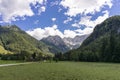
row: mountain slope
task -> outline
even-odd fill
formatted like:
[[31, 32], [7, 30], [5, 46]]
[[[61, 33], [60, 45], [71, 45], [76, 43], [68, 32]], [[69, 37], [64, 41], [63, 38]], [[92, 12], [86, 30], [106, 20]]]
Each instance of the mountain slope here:
[[61, 37], [57, 36], [48, 36], [47, 38], [43, 38], [41, 41], [45, 43], [47, 43], [45, 44], [50, 46], [49, 49], [50, 51], [54, 53], [63, 52], [63, 53], [69, 51], [69, 50], [78, 48], [81, 44], [89, 35], [83, 35], [81, 36], [76, 36], [73, 38], [71, 38], [67, 37], [69, 38], [64, 38], [62, 39]]
[[40, 40], [48, 45], [52, 46], [48, 48], [50, 49], [49, 50], [54, 53], [62, 52], [66, 52], [66, 51], [70, 50], [66, 45], [62, 39], [61, 37], [57, 36], [50, 36], [46, 38], [41, 39], [43, 40]]
[[44, 43], [38, 41], [32, 37], [30, 36], [15, 25], [11, 25], [13, 26], [4, 26], [2, 27], [1, 25], [0, 30], [0, 44], [5, 50], [10, 51], [14, 53], [21, 53], [22, 51], [26, 51], [30, 53], [38, 52], [42, 53], [40, 52], [45, 53], [50, 53], [47, 47]]
[[107, 19], [103, 22], [95, 27], [94, 31], [93, 32], [83, 43], [78, 49], [67, 52], [65, 55], [67, 59], [81, 60], [84, 61], [101, 61], [116, 62], [120, 62], [120, 16], [115, 16], [111, 17]]
[[0, 45], [0, 54], [12, 54], [12, 52], [5, 50], [3, 46]]
[[81, 43], [90, 35], [83, 35], [79, 36], [75, 36], [74, 38], [65, 38], [67, 37], [63, 38], [63, 39], [66, 45], [71, 49], [78, 49], [76, 48], [80, 47]]

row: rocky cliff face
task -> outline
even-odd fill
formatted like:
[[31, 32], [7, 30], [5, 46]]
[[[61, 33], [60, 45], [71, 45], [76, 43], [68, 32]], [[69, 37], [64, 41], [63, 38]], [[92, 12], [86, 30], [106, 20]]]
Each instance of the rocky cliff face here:
[[40, 40], [48, 45], [55, 47], [53, 48], [59, 51], [57, 52], [65, 52], [69, 50], [78, 48], [81, 44], [89, 35], [83, 35], [81, 36], [77, 36], [73, 38], [64, 38], [62, 39], [61, 37], [57, 36], [50, 36], [46, 38], [42, 38], [44, 39]]
[[76, 36], [73, 38], [65, 38], [63, 39], [66, 45], [71, 49], [75, 49], [79, 47], [82, 43], [89, 35], [83, 35], [81, 36]]
[[65, 43], [61, 37], [57, 36], [50, 36], [46, 38], [41, 39], [43, 40], [40, 40], [48, 45], [52, 46], [54, 48], [52, 49], [56, 49], [52, 52], [58, 53], [56, 52], [65, 52], [71, 49], [68, 48], [70, 47], [67, 47]]

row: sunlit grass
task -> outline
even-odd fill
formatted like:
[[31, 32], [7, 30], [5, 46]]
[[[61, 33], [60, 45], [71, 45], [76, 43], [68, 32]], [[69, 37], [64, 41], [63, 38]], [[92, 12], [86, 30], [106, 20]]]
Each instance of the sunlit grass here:
[[62, 62], [54, 63], [56, 62], [48, 63], [49, 62], [45, 63], [41, 62], [42, 63], [35, 63], [23, 65], [13, 66], [5, 67], [1, 67], [0, 70], [0, 80], [120, 80], [120, 64], [104, 63], [98, 63], [82, 62]]

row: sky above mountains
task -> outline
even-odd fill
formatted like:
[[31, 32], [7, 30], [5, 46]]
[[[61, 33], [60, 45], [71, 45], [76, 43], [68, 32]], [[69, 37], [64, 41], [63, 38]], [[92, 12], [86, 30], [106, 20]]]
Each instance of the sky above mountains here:
[[44, 37], [58, 35], [63, 38], [66, 37], [70, 37], [72, 38], [78, 35], [90, 34], [93, 30], [95, 26], [103, 21], [107, 18], [114, 15], [119, 15], [120, 13], [120, 7], [119, 9], [120, 4], [120, 0], [0, 0], [0, 24], [3, 25], [9, 25], [14, 24], [18, 25], [21, 29], [25, 31], [32, 36], [39, 40], [43, 38]]

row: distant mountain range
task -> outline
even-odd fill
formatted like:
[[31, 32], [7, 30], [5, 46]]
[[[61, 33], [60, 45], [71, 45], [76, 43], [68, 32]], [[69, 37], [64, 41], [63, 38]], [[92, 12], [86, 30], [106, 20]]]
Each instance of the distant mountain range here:
[[46, 38], [43, 38], [41, 41], [45, 43], [47, 45], [48, 45], [52, 46], [51, 51], [54, 53], [61, 52], [65, 52], [71, 49], [68, 48], [70, 47], [67, 47], [62, 38], [58, 36], [50, 36]]
[[78, 48], [81, 44], [89, 35], [83, 35], [81, 36], [77, 36], [74, 38], [63, 38], [63, 39], [59, 36], [49, 36], [46, 38], [42, 38], [44, 39], [40, 40], [48, 45], [53, 46], [53, 49], [50, 50], [56, 50], [51, 52], [54, 52], [52, 53], [57, 52], [64, 52], [62, 53], [69, 51], [69, 50]]
[[56, 53], [61, 52], [63, 53], [72, 49], [78, 48], [81, 44], [83, 41], [84, 40], [86, 39], [88, 35], [78, 36], [77, 35], [74, 39], [72, 38], [64, 38], [62, 39], [61, 37], [57, 36], [50, 36], [39, 41], [29, 35], [24, 31], [23, 31], [15, 25], [9, 25], [7, 26], [0, 26], [0, 54], [6, 54], [10, 53], [11, 54], [18, 53], [27, 52], [31, 54], [36, 52], [39, 53]]
[[80, 48], [80, 46], [85, 39], [90, 35], [88, 34], [86, 35], [76, 36], [73, 38], [63, 38], [63, 40], [67, 47], [69, 47], [71, 49], [77, 49], [79, 46]]

